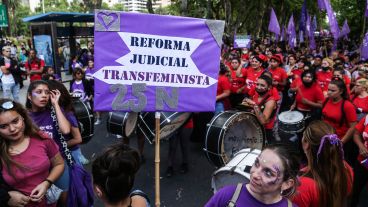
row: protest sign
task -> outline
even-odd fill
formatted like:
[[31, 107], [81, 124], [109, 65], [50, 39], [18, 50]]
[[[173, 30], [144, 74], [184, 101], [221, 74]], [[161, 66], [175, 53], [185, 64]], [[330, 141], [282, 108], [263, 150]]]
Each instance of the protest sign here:
[[224, 25], [223, 21], [208, 20], [183, 17], [169, 16], [111, 11], [95, 10], [95, 98], [94, 105], [96, 111], [179, 111], [193, 112], [198, 111], [214, 111], [220, 55]]
[[251, 36], [249, 35], [234, 35], [234, 48], [250, 48], [251, 44]]

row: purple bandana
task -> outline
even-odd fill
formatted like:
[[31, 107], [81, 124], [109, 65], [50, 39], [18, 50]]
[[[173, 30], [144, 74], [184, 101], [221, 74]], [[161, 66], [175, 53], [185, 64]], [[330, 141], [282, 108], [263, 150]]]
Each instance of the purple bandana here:
[[340, 148], [339, 149], [342, 157], [344, 160], [344, 152], [342, 147], [342, 143], [338, 136], [335, 134], [330, 134], [323, 136], [321, 141], [319, 147], [317, 154], [317, 161], [318, 163], [318, 159], [324, 144], [327, 138], [331, 145], [335, 145]]

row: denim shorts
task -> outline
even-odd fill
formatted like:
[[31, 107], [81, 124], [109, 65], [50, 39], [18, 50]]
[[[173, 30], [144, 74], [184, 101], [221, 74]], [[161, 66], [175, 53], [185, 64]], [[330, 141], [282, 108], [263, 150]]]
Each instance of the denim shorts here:
[[70, 181], [69, 174], [69, 168], [66, 161], [64, 159], [64, 171], [60, 178], [54, 182], [56, 183], [54, 183], [56, 186], [64, 191], [68, 191], [69, 187], [69, 179]]

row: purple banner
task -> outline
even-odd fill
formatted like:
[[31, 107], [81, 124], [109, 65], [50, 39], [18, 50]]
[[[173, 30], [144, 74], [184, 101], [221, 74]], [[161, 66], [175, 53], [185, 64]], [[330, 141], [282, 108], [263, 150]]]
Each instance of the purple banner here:
[[326, 6], [325, 5], [324, 0], [318, 0], [318, 6], [320, 10], [326, 10]]
[[289, 20], [287, 29], [288, 43], [291, 48], [297, 47], [296, 46], [296, 42], [297, 44], [296, 38], [296, 34], [294, 20], [293, 15], [292, 15]]
[[276, 35], [280, 35], [280, 26], [273, 8], [272, 7], [271, 13], [270, 20], [268, 28], [268, 31], [275, 33]]
[[224, 21], [209, 20], [181, 17], [99, 10], [95, 10], [95, 71], [94, 75], [95, 81], [95, 99], [94, 103], [95, 111], [176, 111], [181, 112], [214, 111], [220, 58], [220, 51], [224, 26]]
[[331, 5], [330, 0], [324, 0], [324, 2], [328, 16], [329, 20], [330, 28], [330, 30], [333, 35], [334, 39], [338, 39], [340, 31], [339, 32], [339, 27], [333, 10]]
[[350, 28], [349, 27], [346, 18], [343, 25], [343, 26], [339, 35], [340, 38], [343, 37], [347, 38], [347, 36], [350, 32]]
[[249, 35], [239, 35], [235, 34], [234, 37], [234, 48], [250, 48], [251, 46], [251, 36]]
[[368, 33], [366, 33], [361, 46], [361, 59], [368, 60]]
[[308, 14], [307, 11], [306, 4], [306, 0], [304, 0], [304, 2], [302, 6], [300, 19], [299, 24], [299, 31], [301, 31], [305, 32], [306, 30], [306, 23]]

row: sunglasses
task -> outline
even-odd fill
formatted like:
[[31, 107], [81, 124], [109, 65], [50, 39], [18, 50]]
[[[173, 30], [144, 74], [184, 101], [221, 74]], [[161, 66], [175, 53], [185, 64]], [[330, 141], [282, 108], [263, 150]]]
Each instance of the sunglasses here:
[[13, 101], [7, 101], [5, 102], [0, 105], [0, 109], [3, 111], [9, 110], [13, 108], [14, 106], [14, 105]]

